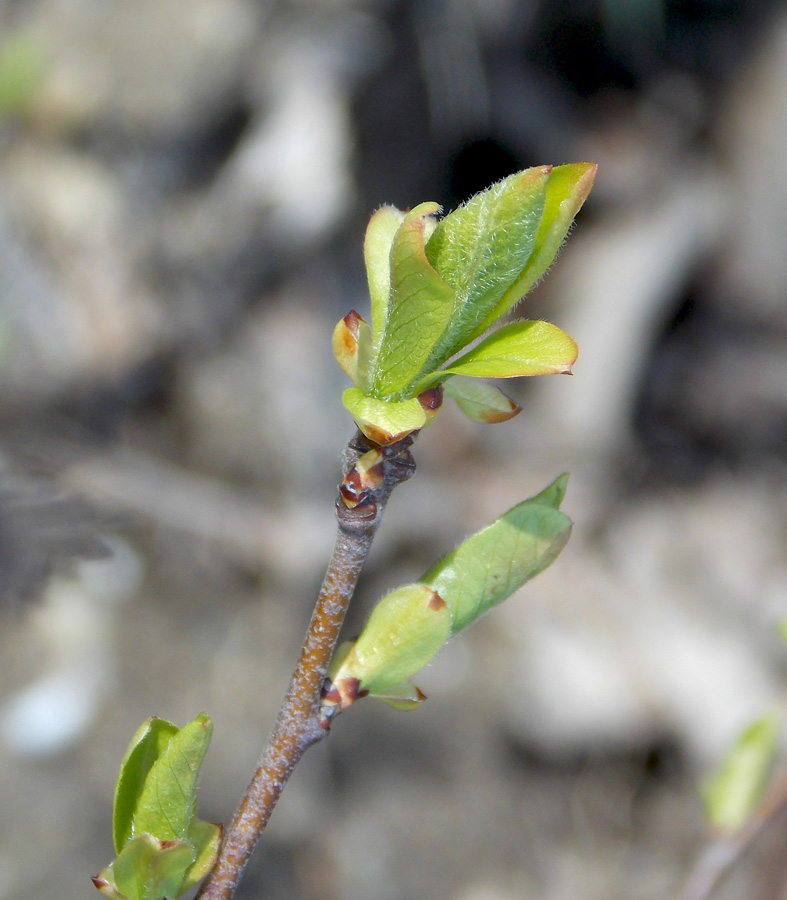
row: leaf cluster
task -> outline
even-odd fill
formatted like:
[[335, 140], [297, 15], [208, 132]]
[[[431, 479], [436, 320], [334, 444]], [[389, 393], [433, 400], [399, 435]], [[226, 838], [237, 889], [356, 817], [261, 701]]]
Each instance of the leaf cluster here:
[[471, 379], [569, 373], [578, 353], [575, 342], [556, 326], [540, 321], [515, 321], [497, 330], [470, 349], [466, 349], [508, 314], [546, 272], [592, 186], [596, 169], [594, 164], [580, 163], [556, 167], [538, 166], [509, 176], [438, 221], [439, 204], [424, 202], [407, 213], [387, 205], [377, 211], [368, 225], [364, 249], [371, 303], [371, 326], [353, 310], [335, 326], [333, 343], [336, 360], [355, 385], [344, 392], [343, 403], [363, 433], [375, 443], [390, 444], [430, 423], [440, 405], [429, 392], [448, 393], [474, 421], [500, 422], [518, 413], [520, 408], [493, 385], [475, 385]]
[[168, 721], [155, 717], [148, 718], [133, 736], [122, 761], [116, 787], [113, 810], [113, 838], [117, 858], [92, 880], [98, 890], [111, 900], [157, 900], [177, 898], [199, 882], [214, 865], [221, 839], [221, 826], [198, 820], [195, 815], [199, 772], [212, 735], [212, 721], [201, 713], [193, 722], [180, 729]]

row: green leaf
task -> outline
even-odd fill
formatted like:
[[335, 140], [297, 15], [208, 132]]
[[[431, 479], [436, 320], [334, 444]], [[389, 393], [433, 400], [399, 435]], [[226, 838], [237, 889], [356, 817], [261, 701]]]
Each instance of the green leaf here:
[[120, 894], [130, 900], [160, 900], [178, 898], [183, 892], [183, 884], [185, 873], [192, 864], [195, 856], [193, 848], [184, 841], [162, 841], [149, 834], [143, 834], [130, 841], [116, 858], [112, 865], [115, 885]]
[[195, 817], [199, 772], [212, 735], [212, 721], [204, 714], [200, 714], [195, 720], [181, 729], [171, 738], [164, 751], [153, 764], [146, 779], [135, 810], [133, 820], [133, 835], [151, 834], [162, 840], [187, 840]]
[[92, 881], [97, 890], [110, 900], [129, 900], [118, 889], [115, 883], [113, 870], [114, 862], [109, 865], [97, 875], [92, 877]]
[[532, 252], [526, 265], [517, 278], [508, 288], [499, 301], [471, 333], [470, 340], [479, 336], [512, 309], [532, 288], [546, 272], [563, 244], [573, 221], [588, 195], [594, 183], [597, 165], [589, 163], [577, 163], [552, 168], [546, 187], [545, 205]]
[[180, 893], [184, 893], [203, 879], [213, 867], [217, 859], [222, 837], [222, 826], [200, 820], [195, 820], [191, 830], [189, 843], [193, 846], [196, 856], [194, 862], [185, 873]]
[[444, 385], [445, 394], [453, 398], [464, 414], [474, 421], [486, 424], [493, 424], [509, 420], [521, 412], [521, 407], [495, 386], [482, 381], [457, 375], [449, 378]]
[[404, 218], [405, 214], [394, 207], [386, 205], [377, 210], [371, 218], [367, 227], [364, 244], [364, 254], [371, 305], [371, 319], [376, 351], [385, 326], [390, 290], [390, 255], [394, 238]]
[[520, 276], [532, 254], [544, 210], [545, 190], [551, 167], [541, 166], [512, 175], [479, 194], [440, 221], [426, 247], [427, 258], [442, 277], [454, 290], [456, 296], [449, 325], [434, 348], [425, 371], [435, 369], [469, 343], [478, 331], [478, 326], [500, 302], [505, 293]]
[[178, 728], [173, 724], [157, 717], [152, 717], [143, 723], [132, 738], [124, 755], [116, 784], [113, 808], [113, 840], [116, 853], [120, 853], [124, 846], [133, 836], [133, 819], [145, 781], [155, 761], [162, 755], [173, 736], [178, 733]]
[[411, 584], [399, 588], [384, 596], [373, 610], [360, 636], [343, 660], [338, 670], [329, 675], [339, 690], [344, 679], [358, 680], [361, 692], [389, 697], [389, 692], [422, 668], [437, 654], [449, 638], [451, 628], [450, 615], [445, 603], [434, 591], [421, 584]]
[[570, 520], [556, 508], [564, 496], [567, 477], [563, 475], [536, 496], [519, 504], [445, 556], [418, 582], [397, 589], [383, 597], [373, 610], [360, 636], [354, 645], [343, 647], [330, 668], [328, 676], [332, 683], [328, 698], [330, 707], [348, 708], [359, 696], [374, 696], [401, 708], [415, 708], [424, 697], [408, 682], [410, 678], [436, 656], [447, 641], [552, 563], [567, 541], [571, 527]]
[[719, 769], [705, 784], [702, 792], [707, 817], [714, 827], [725, 832], [735, 832], [741, 829], [755, 811], [764, 791], [777, 752], [782, 713], [776, 710], [751, 724], [737, 740]]
[[569, 374], [578, 354], [578, 347], [571, 337], [556, 326], [546, 322], [536, 320], [514, 322], [497, 329], [475, 347], [444, 369], [424, 378], [416, 387], [419, 391], [432, 386], [449, 374], [486, 378], [505, 378], [557, 374]]
[[526, 502], [548, 506], [554, 509], [559, 509], [565, 497], [569, 478], [568, 474], [564, 473], [556, 478], [553, 482], [538, 494]]
[[[422, 203], [406, 215], [394, 237], [390, 258], [390, 293], [385, 324], [381, 337], [375, 333], [374, 340], [378, 348], [371, 380], [371, 393], [378, 398], [407, 399], [407, 389], [420, 374], [435, 344], [448, 323], [454, 298], [453, 291], [428, 262], [424, 249], [426, 221], [440, 207], [434, 203]], [[373, 321], [373, 330], [377, 330], [377, 323]]]
[[451, 635], [454, 636], [551, 564], [566, 544], [571, 530], [571, 521], [550, 502], [544, 502], [544, 497], [551, 501], [562, 490], [554, 484], [547, 491], [515, 506], [499, 519], [474, 535], [444, 557], [420, 580], [435, 591], [447, 602], [451, 615]]
[[402, 711], [411, 711], [418, 708], [423, 703], [426, 697], [411, 681], [407, 681], [400, 684], [389, 687], [383, 692], [370, 693], [369, 696], [382, 701], [393, 708]]
[[423, 427], [427, 421], [427, 412], [417, 398], [404, 401], [386, 401], [368, 397], [360, 388], [349, 388], [343, 392], [342, 399], [344, 405], [362, 432], [372, 441], [381, 445], [386, 445], [394, 442]]

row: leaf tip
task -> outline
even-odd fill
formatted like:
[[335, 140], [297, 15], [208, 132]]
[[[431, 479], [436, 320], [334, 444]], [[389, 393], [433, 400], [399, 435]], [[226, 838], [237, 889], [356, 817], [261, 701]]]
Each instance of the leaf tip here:
[[447, 607], [446, 601], [441, 597], [437, 591], [433, 591], [427, 603], [427, 608], [432, 611], [437, 612]]
[[571, 201], [571, 217], [575, 216], [586, 200], [594, 184], [598, 169], [598, 163], [583, 162], [557, 167], [567, 172], [571, 178], [572, 184], [568, 196]]
[[406, 696], [395, 696], [379, 695], [375, 697], [395, 709], [401, 711], [411, 711], [419, 708], [428, 698], [417, 686], [408, 683], [399, 687], [407, 689], [402, 692]]

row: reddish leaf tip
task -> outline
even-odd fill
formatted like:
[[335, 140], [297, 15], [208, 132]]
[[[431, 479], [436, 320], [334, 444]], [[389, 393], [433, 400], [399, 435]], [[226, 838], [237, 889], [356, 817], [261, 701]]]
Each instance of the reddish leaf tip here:
[[343, 321], [352, 335], [357, 338], [360, 324], [363, 320], [361, 316], [352, 308], [349, 313], [343, 318]]
[[522, 407], [508, 398], [510, 403], [510, 410], [500, 410], [490, 409], [486, 410], [479, 415], [479, 418], [483, 424], [499, 424], [508, 421], [516, 416], [522, 411]]
[[436, 592], [432, 592], [431, 596], [427, 604], [428, 609], [436, 612], [446, 608], [447, 605], [445, 600]]

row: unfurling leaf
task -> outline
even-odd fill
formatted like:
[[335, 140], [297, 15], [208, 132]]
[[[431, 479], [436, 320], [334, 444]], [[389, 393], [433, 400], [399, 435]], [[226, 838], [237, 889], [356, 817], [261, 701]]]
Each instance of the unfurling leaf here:
[[204, 877], [215, 862], [221, 839], [221, 826], [195, 819], [198, 775], [212, 735], [212, 722], [206, 715], [202, 714], [181, 730], [171, 723], [155, 717], [146, 721], [135, 734], [123, 758], [116, 786], [113, 816], [113, 835], [117, 858], [93, 879], [96, 888], [112, 900], [174, 900]]
[[541, 166], [516, 173], [495, 184], [449, 214], [439, 222], [426, 248], [427, 257], [436, 270], [456, 293], [450, 324], [435, 346], [429, 361], [433, 371], [480, 334], [478, 327], [522, 272], [531, 256], [544, 209], [546, 185], [550, 176], [551, 166]]
[[783, 717], [782, 711], [777, 710], [757, 720], [746, 729], [737, 740], [717, 772], [707, 781], [702, 791], [706, 814], [712, 826], [724, 832], [736, 832], [743, 827], [754, 812], [763, 794], [778, 748], [779, 731]]
[[445, 601], [427, 586], [418, 583], [401, 587], [386, 595], [374, 608], [360, 636], [343, 659], [340, 672], [330, 678], [342, 693], [345, 678], [360, 682], [349, 689], [373, 695], [386, 694], [422, 668], [437, 654], [451, 635], [451, 617]]
[[122, 761], [116, 785], [113, 810], [113, 839], [116, 853], [120, 853], [124, 846], [134, 835], [134, 818], [145, 782], [152, 766], [165, 751], [171, 739], [179, 731], [176, 725], [157, 717], [150, 717], [138, 730], [132, 738]]
[[185, 873], [181, 889], [182, 894], [198, 883], [208, 874], [215, 864], [222, 839], [223, 830], [221, 825], [201, 820], [195, 819], [190, 832], [190, 843], [195, 852], [194, 861]]
[[570, 534], [571, 522], [557, 507], [564, 492], [567, 476], [563, 475], [542, 493], [517, 505], [497, 520], [471, 537], [444, 557], [422, 577], [421, 582], [435, 590], [446, 602], [451, 612], [451, 633], [453, 637], [550, 565], [564, 547]]
[[194, 850], [188, 843], [181, 841], [162, 841], [149, 834], [143, 834], [128, 842], [113, 862], [93, 880], [98, 890], [112, 900], [161, 900], [180, 896], [186, 871], [192, 865], [195, 855]]
[[382, 206], [371, 218], [368, 224], [364, 244], [364, 257], [371, 303], [371, 324], [375, 342], [375, 352], [385, 327], [390, 290], [390, 257], [393, 240], [404, 218], [404, 213], [392, 206]]
[[451, 312], [454, 293], [427, 260], [424, 247], [428, 220], [440, 207], [434, 203], [422, 203], [405, 216], [394, 237], [390, 255], [390, 294], [385, 322], [373, 368], [370, 391], [377, 398], [407, 399], [403, 394], [419, 375], [436, 342], [447, 326]]
[[365, 436], [375, 443], [382, 445], [391, 444], [424, 427], [427, 421], [427, 413], [417, 398], [399, 402], [380, 400], [367, 396], [360, 388], [349, 388], [343, 392], [342, 399], [343, 404]]
[[455, 375], [444, 382], [445, 394], [453, 398], [463, 413], [471, 420], [486, 424], [498, 423], [509, 420], [521, 412], [521, 407], [497, 387], [481, 380]]
[[571, 522], [558, 508], [565, 492], [567, 476], [562, 476], [540, 494], [515, 506], [499, 519], [469, 538], [457, 548], [445, 556], [416, 583], [396, 589], [380, 600], [355, 643], [338, 654], [328, 673], [334, 695], [328, 694], [328, 705], [346, 708], [360, 697], [368, 695], [396, 703], [402, 708], [415, 708], [423, 697], [408, 682], [411, 677], [435, 657], [445, 643], [552, 563], [568, 540]]
[[[515, 174], [495, 184], [437, 222], [433, 215], [440, 209], [436, 203], [422, 203], [406, 214], [386, 205], [374, 214], [367, 229], [364, 252], [371, 303], [371, 335], [357, 313], [350, 313], [334, 331], [334, 351], [338, 362], [368, 404], [356, 393], [344, 394], [345, 406], [368, 439], [391, 442], [420, 428], [416, 407], [396, 407], [441, 384], [451, 376], [504, 378], [569, 372], [577, 354], [575, 343], [559, 329], [544, 322], [519, 322], [500, 328], [463, 356], [457, 356], [505, 316], [548, 269], [594, 182], [596, 165], [581, 163], [555, 167], [539, 166]], [[479, 396], [490, 391], [455, 389], [452, 393], [471, 419], [487, 423], [504, 421], [513, 409], [495, 397], [489, 404]]]
[[361, 387], [365, 387], [367, 383], [369, 362], [371, 355], [371, 332], [368, 325], [356, 311], [352, 310], [335, 326], [332, 342], [334, 355], [340, 367], [353, 383]]
[[432, 386], [451, 374], [485, 378], [506, 378], [553, 374], [569, 374], [578, 354], [577, 343], [558, 327], [542, 321], [519, 321], [502, 327], [491, 334], [470, 351], [445, 368], [425, 378], [418, 386], [419, 391]]
[[133, 820], [133, 834], [150, 833], [163, 840], [182, 840], [187, 838], [195, 816], [199, 772], [212, 735], [212, 721], [202, 713], [195, 720], [179, 730], [170, 740], [165, 750], [154, 763], [147, 776], [139, 797]]
[[529, 292], [548, 270], [564, 242], [575, 217], [592, 189], [597, 170], [596, 163], [575, 163], [552, 168], [545, 189], [544, 211], [537, 232], [531, 255], [522, 271], [506, 291], [499, 302], [473, 332], [472, 339], [479, 336], [512, 310], [521, 299]]

